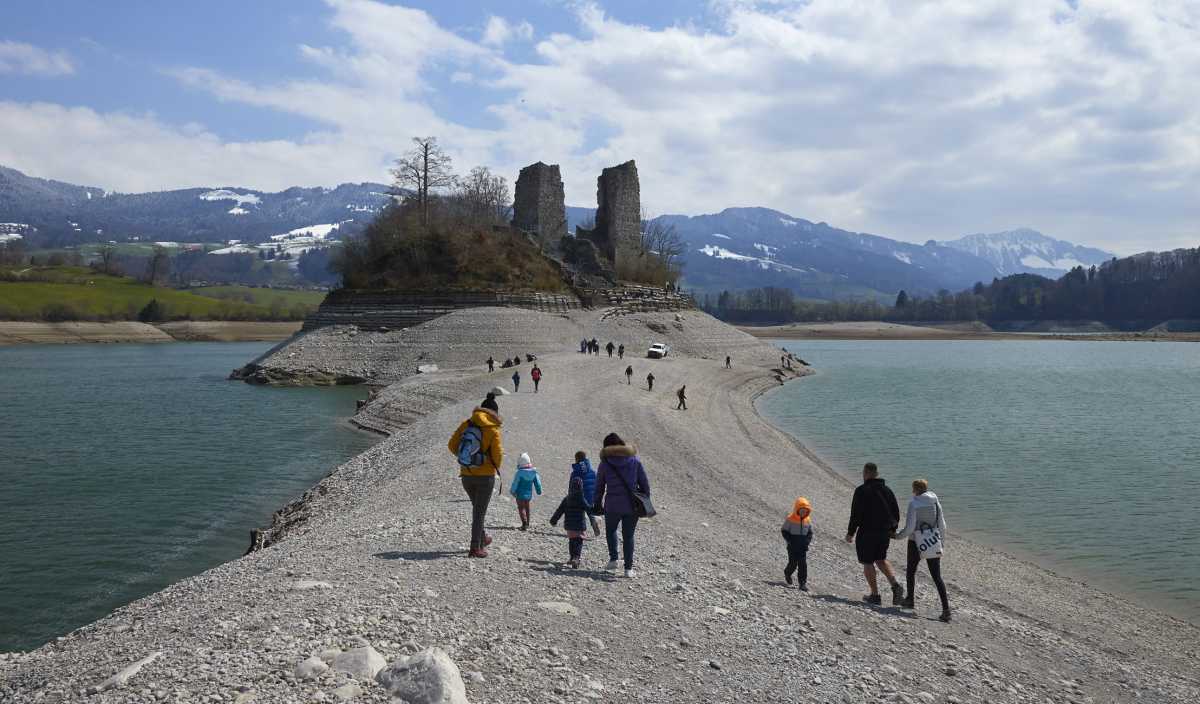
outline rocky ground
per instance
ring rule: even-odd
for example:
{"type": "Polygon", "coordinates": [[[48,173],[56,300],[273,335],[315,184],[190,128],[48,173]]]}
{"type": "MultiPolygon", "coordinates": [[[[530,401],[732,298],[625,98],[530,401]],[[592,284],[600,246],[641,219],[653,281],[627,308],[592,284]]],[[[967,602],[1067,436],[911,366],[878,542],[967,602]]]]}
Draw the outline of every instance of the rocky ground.
{"type": "MultiPolygon", "coordinates": [[[[932,586],[920,578],[916,613],[862,604],[862,578],[851,547],[842,542],[852,486],[754,413],[751,400],[786,377],[773,350],[698,313],[648,315],[613,321],[510,311],[508,323],[525,322],[524,351],[545,343],[543,388],[500,397],[508,480],[517,453],[529,452],[541,471],[547,494],[534,501],[534,530],[522,533],[507,493],[495,499],[488,523],[495,542],[486,561],[465,558],[469,506],[444,443],[453,429],[490,387],[504,384],[510,373],[455,369],[455,359],[476,361],[490,351],[465,331],[436,326],[421,334],[453,336],[416,345],[426,353],[454,343],[464,348],[435,358],[444,371],[419,376],[381,391],[359,418],[392,435],[321,482],[282,541],[169,588],[28,654],[0,658],[0,701],[193,702],[393,701],[391,691],[369,674],[382,665],[436,646],[457,664],[470,702],[1077,702],[1192,702],[1198,697],[1196,627],[1042,570],[950,533],[944,565],[956,619],[942,625],[932,586]],[[660,515],[639,526],[636,580],[605,572],[603,539],[587,542],[582,569],[565,569],[567,539],[546,521],[564,493],[572,455],[580,448],[597,457],[602,436],[613,430],[639,446],[660,515]],[[560,348],[589,330],[604,342],[606,335],[669,335],[677,353],[663,360],[634,359],[637,384],[625,385],[624,362],[558,351],[540,335],[561,335],[560,348]],[[817,535],[810,553],[811,593],[785,587],[780,575],[786,557],[778,528],[796,494],[813,500],[817,535]],[[675,411],[674,388],[688,384],[690,410],[675,411]],[[649,369],[659,378],[653,394],[640,381],[649,369]],[[723,369],[725,350],[734,354],[734,369],[723,369]]],[[[335,350],[338,343],[321,341],[322,354],[383,365],[384,355],[335,350]]],[[[306,357],[283,348],[273,356],[315,366],[314,336],[301,337],[306,357]]],[[[482,334],[503,322],[485,310],[459,318],[482,334]]],[[[409,693],[403,700],[462,702],[452,693],[439,700],[409,693]]]]}

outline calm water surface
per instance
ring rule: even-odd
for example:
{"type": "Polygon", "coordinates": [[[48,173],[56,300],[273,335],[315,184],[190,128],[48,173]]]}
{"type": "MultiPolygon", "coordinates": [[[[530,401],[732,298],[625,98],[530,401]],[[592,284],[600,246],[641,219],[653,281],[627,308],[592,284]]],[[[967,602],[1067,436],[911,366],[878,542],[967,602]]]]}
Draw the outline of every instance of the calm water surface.
{"type": "Polygon", "coordinates": [[[0,651],[31,648],[182,578],[241,555],[248,544],[250,528],[267,524],[273,511],[300,494],[338,464],[368,447],[376,438],[351,429],[344,421],[364,391],[352,389],[274,389],[225,380],[229,372],[271,347],[269,343],[178,343],[153,345],[0,346],[0,651]]]}
{"type": "Polygon", "coordinates": [[[977,531],[1015,552],[1145,599],[1195,622],[1200,621],[1200,454],[1200,345],[1183,343],[1049,341],[801,341],[777,341],[815,366],[817,375],[782,388],[760,400],[760,408],[835,468],[854,477],[864,461],[875,460],[899,496],[907,495],[911,478],[927,477],[943,502],[951,525],[977,531]]]}

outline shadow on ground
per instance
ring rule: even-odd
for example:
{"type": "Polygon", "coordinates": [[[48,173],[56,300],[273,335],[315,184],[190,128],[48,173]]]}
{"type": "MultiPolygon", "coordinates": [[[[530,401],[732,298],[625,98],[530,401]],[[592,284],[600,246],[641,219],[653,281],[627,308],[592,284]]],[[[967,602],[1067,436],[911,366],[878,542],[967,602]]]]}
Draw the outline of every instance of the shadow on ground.
{"type": "Polygon", "coordinates": [[[387,551],[374,554],[373,557],[380,559],[389,560],[429,561],[464,556],[466,551],[411,551],[407,552],[395,551],[387,551]]]}

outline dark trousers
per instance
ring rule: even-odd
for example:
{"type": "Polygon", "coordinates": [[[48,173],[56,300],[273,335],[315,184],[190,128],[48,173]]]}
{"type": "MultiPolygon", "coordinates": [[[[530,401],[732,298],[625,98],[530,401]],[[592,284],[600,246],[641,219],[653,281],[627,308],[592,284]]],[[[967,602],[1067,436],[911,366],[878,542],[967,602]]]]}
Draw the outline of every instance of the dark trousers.
{"type": "Polygon", "coordinates": [[[569,538],[569,557],[573,560],[580,560],[584,541],[580,536],[579,538],[569,538]]]}
{"type": "Polygon", "coordinates": [[[785,574],[790,575],[795,572],[798,582],[802,585],[806,584],[808,575],[807,562],[807,548],[794,547],[790,542],[788,545],[788,562],[785,568],[785,574]]]}
{"type": "Polygon", "coordinates": [[[619,526],[621,531],[622,549],[625,570],[632,569],[635,543],[634,536],[639,517],[630,513],[614,513],[610,512],[605,514],[605,531],[610,560],[618,560],[617,539],[617,531],[619,526]]]}
{"type": "Polygon", "coordinates": [[[461,476],[462,485],[472,504],[471,540],[470,544],[472,551],[483,547],[484,526],[486,514],[495,484],[495,477],[461,476]]]}
{"type": "Polygon", "coordinates": [[[686,399],[680,398],[677,406],[677,410],[687,410],[686,399]]]}
{"type": "Polygon", "coordinates": [[[535,393],[538,393],[540,382],[540,378],[539,380],[535,380],[533,381],[535,388],[535,393]]]}
{"type": "Polygon", "coordinates": [[[522,500],[518,499],[516,502],[519,518],[524,526],[528,526],[530,522],[530,500],[522,500]]]}
{"type": "MultiPolygon", "coordinates": [[[[915,578],[921,559],[920,552],[914,541],[910,540],[906,542],[908,546],[906,571],[908,599],[914,599],[915,578]]],[[[944,611],[949,611],[948,597],[945,585],[941,575],[940,564],[940,558],[925,559],[932,580],[937,590],[944,611]]]]}

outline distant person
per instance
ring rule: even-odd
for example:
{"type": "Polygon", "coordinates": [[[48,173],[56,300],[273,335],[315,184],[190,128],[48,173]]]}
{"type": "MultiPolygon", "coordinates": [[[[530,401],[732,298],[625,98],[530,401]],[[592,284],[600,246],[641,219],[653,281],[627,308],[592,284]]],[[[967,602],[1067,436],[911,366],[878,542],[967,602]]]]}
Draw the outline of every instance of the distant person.
{"type": "Polygon", "coordinates": [[[579,352],[582,354],[586,354],[588,347],[588,341],[585,339],[581,339],[579,352]]]}
{"type": "Polygon", "coordinates": [[[528,453],[522,453],[517,464],[517,470],[510,486],[510,494],[515,500],[521,524],[520,531],[528,530],[530,523],[530,508],[535,489],[538,495],[542,495],[542,486],[539,474],[528,453]]]}
{"type": "Polygon", "coordinates": [[[605,569],[615,571],[621,564],[618,560],[617,530],[621,530],[621,542],[625,578],[636,578],[634,568],[634,536],[639,518],[634,510],[632,493],[636,491],[647,495],[651,493],[648,477],[634,447],[627,444],[614,432],[604,438],[597,479],[595,500],[604,513],[606,539],[610,560],[605,569]]]}
{"type": "Polygon", "coordinates": [[[459,462],[461,483],[472,504],[472,515],[469,557],[485,559],[488,555],[486,548],[493,541],[484,528],[487,510],[503,458],[501,426],[502,422],[494,394],[488,393],[484,401],[472,413],[469,419],[462,422],[450,439],[448,445],[450,452],[456,456],[459,462]]]}
{"type": "Polygon", "coordinates": [[[686,390],[686,384],[677,391],[678,402],[677,406],[677,410],[687,410],[686,399],[687,401],[686,390]]]}
{"type": "Polygon", "coordinates": [[[589,518],[595,534],[599,535],[599,527],[591,512],[594,505],[594,499],[596,480],[596,474],[586,453],[581,450],[575,453],[575,463],[573,464],[569,480],[573,481],[577,479],[582,483],[583,494],[589,510],[589,518]]]}
{"type": "MultiPolygon", "coordinates": [[[[586,534],[589,505],[584,498],[582,481],[578,478],[574,477],[569,480],[569,487],[567,496],[562,500],[550,519],[550,525],[556,526],[559,519],[564,518],[564,528],[568,537],[569,560],[568,565],[573,569],[578,568],[581,563],[582,551],[586,534]]],[[[592,519],[594,534],[599,534],[594,519],[592,519]]]]}
{"type": "Polygon", "coordinates": [[[646,379],[648,386],[648,390],[652,392],[655,378],[652,372],[647,375],[646,379]]]}
{"type": "Polygon", "coordinates": [[[489,373],[494,372],[495,366],[495,361],[490,355],[487,362],[489,373]]]}
{"type": "Polygon", "coordinates": [[[936,587],[942,607],[941,621],[950,623],[951,615],[946,588],[941,574],[940,560],[944,550],[946,523],[940,502],[936,494],[928,490],[928,482],[924,478],[912,481],[913,496],[908,505],[904,527],[895,534],[896,539],[907,539],[907,559],[906,572],[907,594],[901,606],[910,609],[915,609],[915,578],[921,559],[925,559],[930,576],[936,587]]]}
{"type": "Polygon", "coordinates": [[[882,604],[877,585],[876,569],[882,572],[891,585],[894,606],[900,606],[904,597],[904,589],[895,578],[893,570],[887,559],[887,553],[891,538],[899,524],[899,510],[896,498],[892,491],[878,475],[878,469],[875,463],[867,462],[862,470],[863,482],[854,492],[846,542],[855,544],[857,556],[871,592],[863,600],[874,605],[882,604]]]}
{"type": "Polygon", "coordinates": [[[606,346],[606,350],[609,358],[611,358],[615,349],[613,342],[609,341],[606,346]]]}
{"type": "Polygon", "coordinates": [[[512,382],[514,386],[514,392],[519,394],[519,387],[521,380],[521,378],[519,370],[515,370],[511,378],[512,382]]]}
{"type": "Polygon", "coordinates": [[[598,356],[600,350],[600,346],[597,339],[593,338],[591,341],[591,348],[594,354],[598,356]]]}
{"type": "Polygon", "coordinates": [[[618,346],[618,358],[623,360],[623,358],[625,350],[625,346],[626,345],[622,344],[618,346]]]}
{"type": "Polygon", "coordinates": [[[521,365],[522,361],[521,357],[519,354],[514,356],[513,361],[513,366],[517,366],[521,365]]]}
{"type": "Polygon", "coordinates": [[[535,387],[535,395],[539,390],[540,381],[542,377],[542,372],[538,366],[535,363],[530,373],[530,375],[535,387]]]}
{"type": "Polygon", "coordinates": [[[787,546],[788,561],[784,571],[784,578],[788,585],[793,584],[793,573],[795,573],[800,591],[808,591],[807,584],[808,573],[807,564],[807,552],[813,537],[813,530],[811,524],[811,503],[804,497],[800,497],[795,500],[792,511],[785,519],[781,531],[787,546]]]}
{"type": "Polygon", "coordinates": [[[731,368],[731,357],[727,355],[725,359],[725,366],[727,369],[731,368]]]}
{"type": "Polygon", "coordinates": [[[503,370],[504,369],[508,369],[513,367],[511,360],[505,359],[502,365],[503,370]]]}
{"type": "Polygon", "coordinates": [[[625,371],[625,374],[627,378],[627,385],[631,385],[631,380],[634,372],[632,367],[630,364],[625,371]]]}

